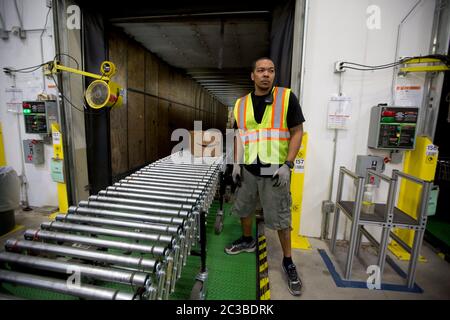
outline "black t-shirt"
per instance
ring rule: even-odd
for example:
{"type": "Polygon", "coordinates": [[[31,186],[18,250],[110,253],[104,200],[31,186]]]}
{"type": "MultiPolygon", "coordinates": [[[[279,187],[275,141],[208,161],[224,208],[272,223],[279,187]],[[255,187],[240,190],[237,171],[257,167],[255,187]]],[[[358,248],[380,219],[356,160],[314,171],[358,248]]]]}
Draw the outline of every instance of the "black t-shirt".
{"type": "MultiPolygon", "coordinates": [[[[297,98],[294,93],[291,92],[289,98],[289,102],[287,114],[287,125],[289,129],[302,124],[305,120],[300,106],[297,98]]],[[[261,123],[266,107],[265,99],[272,93],[262,96],[256,96],[252,91],[251,96],[255,120],[257,123],[261,123]]],[[[262,164],[258,156],[255,164],[245,165],[244,166],[248,171],[257,176],[270,176],[273,174],[263,174],[260,169],[266,167],[266,168],[270,167],[270,164],[262,164]]],[[[238,129],[236,121],[234,124],[234,129],[238,129]]]]}

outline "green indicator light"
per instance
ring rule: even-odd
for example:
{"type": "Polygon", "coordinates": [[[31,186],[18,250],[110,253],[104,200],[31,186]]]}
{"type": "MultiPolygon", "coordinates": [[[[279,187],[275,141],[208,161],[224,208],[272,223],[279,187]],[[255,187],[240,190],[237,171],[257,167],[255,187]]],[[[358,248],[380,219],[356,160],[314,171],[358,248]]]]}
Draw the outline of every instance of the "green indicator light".
{"type": "Polygon", "coordinates": [[[31,110],[29,109],[24,109],[23,112],[25,114],[30,114],[31,112],[31,110]]]}

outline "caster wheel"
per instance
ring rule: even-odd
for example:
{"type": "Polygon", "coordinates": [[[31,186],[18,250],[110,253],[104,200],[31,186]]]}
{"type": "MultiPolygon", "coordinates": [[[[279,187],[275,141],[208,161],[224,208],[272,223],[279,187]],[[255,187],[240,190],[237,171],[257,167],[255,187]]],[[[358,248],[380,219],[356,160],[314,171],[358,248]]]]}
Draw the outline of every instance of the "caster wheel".
{"type": "Polygon", "coordinates": [[[223,228],[223,213],[222,211],[218,211],[216,217],[214,226],[215,232],[215,234],[220,234],[222,232],[223,228]]]}
{"type": "Polygon", "coordinates": [[[196,281],[191,291],[190,300],[205,300],[205,295],[206,295],[203,289],[203,281],[196,280],[196,281]]]}

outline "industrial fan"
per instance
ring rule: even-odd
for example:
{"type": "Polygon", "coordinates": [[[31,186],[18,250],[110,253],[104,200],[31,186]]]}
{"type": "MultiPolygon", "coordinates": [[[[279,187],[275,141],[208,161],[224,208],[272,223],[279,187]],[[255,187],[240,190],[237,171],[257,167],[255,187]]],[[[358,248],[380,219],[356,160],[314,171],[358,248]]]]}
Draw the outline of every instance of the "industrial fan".
{"type": "Polygon", "coordinates": [[[118,107],[122,105],[125,90],[116,83],[110,80],[116,71],[115,65],[109,61],[104,61],[101,65],[100,69],[101,75],[99,75],[81,70],[64,66],[55,60],[46,65],[46,74],[54,74],[60,71],[64,71],[78,74],[96,79],[90,84],[85,92],[85,96],[87,103],[91,108],[98,109],[105,107],[118,107]]]}

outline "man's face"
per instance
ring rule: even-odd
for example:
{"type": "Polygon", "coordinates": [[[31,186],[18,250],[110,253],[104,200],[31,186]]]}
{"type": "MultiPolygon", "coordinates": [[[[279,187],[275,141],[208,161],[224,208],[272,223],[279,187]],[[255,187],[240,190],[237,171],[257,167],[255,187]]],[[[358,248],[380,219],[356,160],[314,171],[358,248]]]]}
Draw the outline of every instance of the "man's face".
{"type": "Polygon", "coordinates": [[[256,62],[256,66],[251,74],[251,78],[254,82],[256,87],[257,87],[261,90],[265,91],[271,88],[273,84],[275,76],[275,69],[274,65],[272,61],[267,59],[263,59],[256,62]]]}

